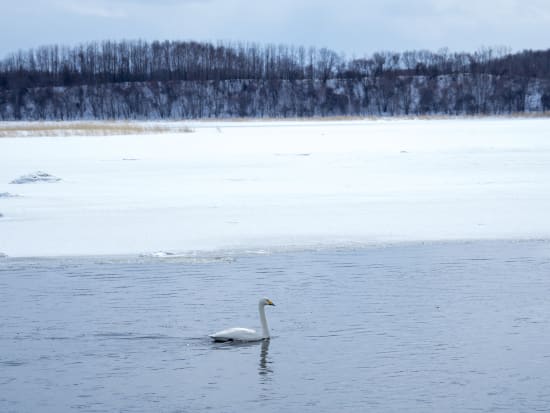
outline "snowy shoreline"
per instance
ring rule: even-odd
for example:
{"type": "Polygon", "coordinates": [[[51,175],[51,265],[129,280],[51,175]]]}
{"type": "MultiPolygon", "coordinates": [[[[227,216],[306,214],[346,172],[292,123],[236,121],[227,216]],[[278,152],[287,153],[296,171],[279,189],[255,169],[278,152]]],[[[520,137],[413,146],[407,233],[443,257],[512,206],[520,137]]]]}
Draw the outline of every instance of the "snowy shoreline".
{"type": "Polygon", "coordinates": [[[489,118],[478,119],[398,120],[216,121],[185,122],[194,132],[106,136],[44,137],[29,139],[3,137],[0,141],[0,192],[19,195],[0,199],[0,252],[12,256],[138,255],[159,252],[175,254],[197,251],[242,250],[352,246],[424,241],[550,239],[550,143],[548,118],[489,118]],[[61,181],[9,184],[16,179],[39,171],[59,177],[61,181]]]}
{"type": "Polygon", "coordinates": [[[130,252],[124,253],[82,253],[39,255],[10,255],[0,252],[0,264],[2,259],[33,261],[39,262],[54,260],[61,260],[66,262],[85,260],[89,261],[115,263],[117,262],[134,263],[161,262],[179,264],[232,263],[244,257],[265,256],[271,256],[291,254],[326,253],[336,253],[344,251],[361,251],[367,254],[372,251],[422,247],[433,248],[444,246],[451,247],[466,248],[471,245],[476,245],[482,248],[500,248],[504,246],[523,245],[531,245],[540,250],[550,254],[550,237],[546,238],[472,239],[459,239],[409,240],[337,243],[318,244],[272,245],[244,247],[191,250],[169,251],[130,252]]]}
{"type": "Polygon", "coordinates": [[[523,112],[514,114],[446,115],[377,116],[336,116],[289,118],[226,118],[218,119],[210,118],[183,120],[98,120],[90,119],[62,121],[54,120],[20,121],[0,121],[0,138],[29,137],[51,137],[90,136],[112,136],[142,134],[157,134],[193,132],[195,128],[228,127],[241,127],[292,126],[318,124],[336,124],[343,125],[348,124],[386,122],[408,122],[413,121],[422,122],[445,121],[492,121],[550,119],[550,112],[523,112]]]}

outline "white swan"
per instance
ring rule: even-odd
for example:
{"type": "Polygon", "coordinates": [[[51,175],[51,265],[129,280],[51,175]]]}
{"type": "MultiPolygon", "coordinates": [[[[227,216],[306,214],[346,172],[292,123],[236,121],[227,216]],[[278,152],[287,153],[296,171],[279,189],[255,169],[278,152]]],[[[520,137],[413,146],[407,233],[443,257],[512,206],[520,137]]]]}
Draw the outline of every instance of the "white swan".
{"type": "Polygon", "coordinates": [[[217,342],[240,341],[257,341],[269,339],[270,335],[265,314],[265,306],[267,305],[276,306],[269,298],[260,299],[258,306],[259,308],[260,319],[262,327],[262,333],[260,334],[256,331],[252,329],[236,327],[238,328],[231,328],[220,331],[208,336],[217,342]]]}

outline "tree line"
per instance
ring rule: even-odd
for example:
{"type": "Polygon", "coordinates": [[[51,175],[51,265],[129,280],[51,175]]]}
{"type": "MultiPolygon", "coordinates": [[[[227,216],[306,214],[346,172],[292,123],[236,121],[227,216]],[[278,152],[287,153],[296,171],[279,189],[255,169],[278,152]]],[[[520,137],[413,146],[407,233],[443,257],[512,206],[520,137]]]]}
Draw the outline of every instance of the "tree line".
{"type": "Polygon", "coordinates": [[[513,53],[507,48],[484,48],[472,53],[453,53],[444,48],[438,51],[379,52],[361,58],[347,57],[332,50],[279,45],[261,45],[254,43],[210,43],[186,41],[149,42],[139,40],[91,42],[71,47],[54,45],[12,53],[0,61],[0,119],[104,117],[142,118],[159,117],[236,116],[287,116],[381,114],[438,113],[456,114],[467,113],[504,113],[546,110],[550,109],[550,50],[513,53]],[[113,97],[120,110],[108,110],[93,103],[102,100],[100,94],[113,97]],[[147,110],[137,108],[132,96],[139,95],[149,101],[147,110]],[[64,93],[72,103],[64,112],[55,106],[65,107],[64,93]],[[191,91],[203,97],[177,95],[191,91]],[[303,103],[288,104],[289,100],[303,99],[303,103]],[[222,100],[217,103],[210,102],[214,97],[222,100]],[[269,108],[262,99],[270,100],[269,108]]]}

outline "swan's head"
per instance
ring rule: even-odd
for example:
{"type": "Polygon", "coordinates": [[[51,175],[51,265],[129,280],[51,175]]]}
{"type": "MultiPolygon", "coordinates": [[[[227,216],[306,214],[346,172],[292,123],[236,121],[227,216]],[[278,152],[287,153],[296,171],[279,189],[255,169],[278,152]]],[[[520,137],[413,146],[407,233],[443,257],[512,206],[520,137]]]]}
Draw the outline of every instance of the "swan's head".
{"type": "Polygon", "coordinates": [[[268,305],[272,306],[276,306],[275,305],[271,300],[267,298],[264,298],[260,300],[260,305],[264,306],[268,305]]]}

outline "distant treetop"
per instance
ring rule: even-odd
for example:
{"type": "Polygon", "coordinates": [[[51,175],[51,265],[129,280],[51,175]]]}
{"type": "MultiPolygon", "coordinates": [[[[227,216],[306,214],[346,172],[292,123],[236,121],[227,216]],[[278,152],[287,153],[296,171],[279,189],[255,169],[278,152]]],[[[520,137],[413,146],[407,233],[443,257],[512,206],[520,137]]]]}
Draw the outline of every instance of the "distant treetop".
{"type": "Polygon", "coordinates": [[[366,77],[427,76],[466,74],[489,74],[499,76],[538,78],[550,78],[550,49],[545,51],[525,51],[513,54],[506,48],[484,48],[474,53],[450,53],[446,48],[436,52],[424,50],[399,52],[378,52],[363,58],[347,58],[331,50],[278,45],[260,45],[253,43],[219,43],[215,44],[187,41],[177,41],[149,42],[138,40],[92,42],[72,47],[53,45],[14,53],[0,61],[0,88],[7,89],[25,87],[91,85],[107,83],[154,81],[285,80],[299,80],[358,79],[366,77]]]}

